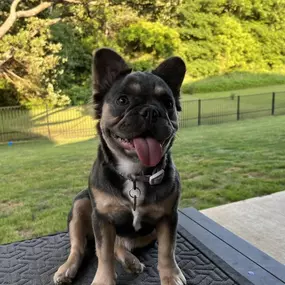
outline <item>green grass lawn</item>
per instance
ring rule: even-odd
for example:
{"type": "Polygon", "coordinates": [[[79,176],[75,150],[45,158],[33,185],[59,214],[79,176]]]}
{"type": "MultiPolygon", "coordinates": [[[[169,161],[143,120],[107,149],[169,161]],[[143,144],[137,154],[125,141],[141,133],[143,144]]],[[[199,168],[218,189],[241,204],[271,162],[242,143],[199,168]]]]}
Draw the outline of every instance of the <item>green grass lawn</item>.
{"type": "Polygon", "coordinates": [[[192,83],[190,78],[186,77],[182,89],[183,93],[189,94],[206,93],[224,91],[235,90],[239,90],[251,88],[255,88],[259,89],[262,87],[266,87],[276,85],[285,85],[285,74],[263,73],[241,72],[232,72],[227,74],[212,76],[200,80],[192,81],[192,83]]]}
{"type": "MultiPolygon", "coordinates": [[[[205,126],[180,130],[173,151],[174,160],[181,174],[183,192],[180,207],[192,206],[202,209],[257,196],[265,195],[285,189],[285,116],[281,116],[217,125],[205,126]]],[[[74,195],[86,186],[89,172],[96,155],[97,140],[93,139],[86,141],[62,145],[44,141],[36,141],[24,143],[17,143],[11,146],[5,145],[0,145],[0,234],[0,243],[4,243],[60,231],[66,229],[66,217],[71,205],[74,195]]]]}
{"type": "Polygon", "coordinates": [[[232,95],[236,95],[245,96],[249,95],[268,94],[272,94],[272,92],[283,93],[285,93],[285,84],[280,84],[282,85],[273,85],[250,88],[242,89],[237,89],[225,91],[218,91],[208,92],[196,93],[191,95],[188,93],[183,93],[182,98],[183,101],[186,101],[194,99],[209,99],[225,97],[229,97],[232,95]]]}

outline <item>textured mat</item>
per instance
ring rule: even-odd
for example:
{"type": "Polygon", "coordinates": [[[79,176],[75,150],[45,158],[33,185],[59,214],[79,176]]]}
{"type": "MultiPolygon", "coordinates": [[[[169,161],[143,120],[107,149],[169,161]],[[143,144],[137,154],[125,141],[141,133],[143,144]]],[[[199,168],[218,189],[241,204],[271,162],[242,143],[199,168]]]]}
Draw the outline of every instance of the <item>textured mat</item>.
{"type": "MultiPolygon", "coordinates": [[[[11,285],[20,285],[24,284],[31,285],[47,285],[52,284],[52,277],[58,267],[66,260],[69,250],[69,238],[67,233],[60,233],[55,235],[47,236],[0,246],[0,284],[11,285]]],[[[227,267],[223,261],[209,255],[207,257],[203,252],[203,246],[184,230],[180,227],[178,237],[176,254],[179,265],[186,277],[187,281],[187,285],[225,285],[244,284],[241,277],[227,267]]],[[[118,275],[117,285],[160,285],[156,267],[157,263],[157,245],[155,245],[136,253],[138,257],[146,266],[146,270],[141,274],[137,276],[125,273],[118,265],[117,271],[118,275]]],[[[96,257],[92,255],[92,257],[86,259],[83,264],[73,284],[78,285],[90,285],[93,279],[96,268],[96,257]]]]}

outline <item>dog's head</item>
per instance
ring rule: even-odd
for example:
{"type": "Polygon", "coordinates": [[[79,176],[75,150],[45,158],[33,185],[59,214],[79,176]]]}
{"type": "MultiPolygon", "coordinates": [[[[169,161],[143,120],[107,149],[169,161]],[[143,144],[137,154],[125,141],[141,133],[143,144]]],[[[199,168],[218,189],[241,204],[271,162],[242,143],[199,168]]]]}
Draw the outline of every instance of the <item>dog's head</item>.
{"type": "Polygon", "coordinates": [[[108,147],[115,156],[129,159],[133,161],[141,161],[142,165],[147,166],[154,166],[158,164],[171,145],[178,127],[178,121],[177,114],[181,109],[179,100],[180,92],[180,88],[183,81],[186,69],[183,60],[178,57],[171,57],[160,64],[156,69],[151,72],[133,72],[120,55],[110,49],[105,48],[94,51],[93,60],[93,76],[94,98],[96,116],[99,121],[99,125],[102,136],[108,147]]]}

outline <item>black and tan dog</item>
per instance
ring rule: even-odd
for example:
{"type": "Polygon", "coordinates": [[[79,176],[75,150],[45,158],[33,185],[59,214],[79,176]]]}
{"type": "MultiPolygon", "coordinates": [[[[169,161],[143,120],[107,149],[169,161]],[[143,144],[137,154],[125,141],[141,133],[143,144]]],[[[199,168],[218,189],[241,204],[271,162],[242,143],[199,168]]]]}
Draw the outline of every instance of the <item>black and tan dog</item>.
{"type": "Polygon", "coordinates": [[[69,221],[69,230],[71,246],[70,254],[67,261],[59,268],[54,277],[55,284],[62,284],[69,283],[76,274],[81,263],[85,250],[87,238],[95,235],[96,251],[98,258],[98,268],[95,276],[92,285],[114,285],[116,277],[114,265],[115,259],[121,263],[126,270],[135,273],[143,272],[144,266],[131,252],[133,249],[145,246],[158,239],[158,268],[162,285],[181,285],[187,283],[175,260],[175,249],[177,220],[178,216],[177,210],[180,194],[180,182],[178,173],[172,161],[170,150],[178,127],[177,113],[181,110],[179,99],[181,86],[185,73],[185,63],[178,57],[172,57],[166,60],[151,72],[133,72],[119,54],[110,49],[104,48],[94,52],[93,63],[94,97],[96,116],[99,120],[97,127],[101,139],[98,151],[98,155],[91,172],[88,189],[82,192],[75,198],[69,221]]]}

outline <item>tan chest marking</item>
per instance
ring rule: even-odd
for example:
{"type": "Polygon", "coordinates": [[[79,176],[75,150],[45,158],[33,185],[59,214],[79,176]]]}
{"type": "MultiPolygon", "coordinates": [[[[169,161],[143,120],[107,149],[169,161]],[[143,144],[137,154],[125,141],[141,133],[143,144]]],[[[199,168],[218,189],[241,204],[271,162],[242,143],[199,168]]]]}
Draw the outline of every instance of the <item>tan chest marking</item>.
{"type": "Polygon", "coordinates": [[[103,191],[99,190],[95,188],[92,188],[92,192],[95,198],[97,211],[102,214],[118,214],[125,210],[132,211],[133,219],[133,227],[137,232],[141,227],[141,221],[143,216],[146,215],[151,218],[157,220],[161,218],[166,215],[170,214],[173,210],[173,206],[175,202],[177,197],[177,193],[175,192],[160,203],[143,206],[141,204],[143,200],[137,205],[136,211],[132,210],[133,204],[127,201],[108,194],[103,191]]]}
{"type": "Polygon", "coordinates": [[[96,203],[96,208],[99,213],[104,214],[113,214],[120,213],[120,212],[128,210],[130,207],[129,203],[112,195],[110,195],[102,191],[95,188],[92,188],[92,192],[96,203]]]}

